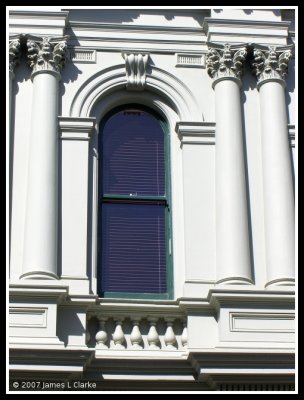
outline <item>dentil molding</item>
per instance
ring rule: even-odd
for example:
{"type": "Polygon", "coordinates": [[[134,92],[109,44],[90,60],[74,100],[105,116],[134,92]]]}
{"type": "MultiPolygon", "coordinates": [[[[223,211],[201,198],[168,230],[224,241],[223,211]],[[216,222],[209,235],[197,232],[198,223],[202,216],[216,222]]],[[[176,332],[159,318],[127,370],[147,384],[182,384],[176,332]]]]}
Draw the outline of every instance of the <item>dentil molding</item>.
{"type": "Polygon", "coordinates": [[[274,46],[266,46],[254,45],[253,52],[253,59],[252,63],[253,73],[257,76],[258,85],[257,83],[258,90],[262,83],[269,81],[279,81],[285,85],[285,79],[288,73],[288,63],[292,55],[293,45],[280,47],[274,46]]]}
{"type": "Polygon", "coordinates": [[[227,43],[223,45],[219,44],[208,43],[208,51],[206,61],[207,72],[212,79],[213,77],[213,86],[220,80],[230,78],[238,81],[239,86],[241,83],[241,78],[243,70],[243,65],[246,59],[247,53],[246,46],[242,45],[231,45],[227,43]]]}
{"type": "Polygon", "coordinates": [[[68,36],[58,37],[45,37],[28,36],[27,45],[27,57],[30,68],[33,68],[33,74],[42,71],[51,71],[59,74],[65,63],[66,58],[67,42],[68,36]]]}
{"type": "Polygon", "coordinates": [[[146,83],[146,75],[147,63],[149,55],[148,53],[128,53],[126,52],[121,54],[125,60],[126,74],[127,78],[127,82],[126,86],[127,90],[142,91],[144,90],[146,83]]]}

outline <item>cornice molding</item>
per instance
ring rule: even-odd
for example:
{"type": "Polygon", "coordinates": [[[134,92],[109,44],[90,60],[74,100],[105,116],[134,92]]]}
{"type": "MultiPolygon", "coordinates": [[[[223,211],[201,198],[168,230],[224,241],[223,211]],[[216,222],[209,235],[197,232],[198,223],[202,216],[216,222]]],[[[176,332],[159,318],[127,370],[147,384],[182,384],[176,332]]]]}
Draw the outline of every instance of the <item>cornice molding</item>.
{"type": "Polygon", "coordinates": [[[216,126],[215,122],[188,122],[182,121],[176,123],[175,131],[176,131],[181,141],[181,145],[188,144],[210,144],[215,145],[215,126],[216,126]]]}
{"type": "Polygon", "coordinates": [[[173,34],[178,33],[182,33],[194,35],[203,35],[203,28],[187,27],[180,26],[180,27],[147,25],[125,24],[102,23],[94,22],[73,21],[69,21],[69,26],[75,29],[95,31],[99,31],[99,32],[111,30],[111,31],[126,32],[147,32],[173,34]]]}
{"type": "Polygon", "coordinates": [[[230,45],[228,42],[223,45],[219,44],[208,43],[209,48],[206,59],[206,66],[208,75],[213,79],[213,88],[218,81],[225,79],[231,79],[236,80],[240,87],[241,84],[241,78],[243,70],[243,65],[246,59],[247,54],[247,50],[246,46],[242,45],[230,45]]]}
{"type": "Polygon", "coordinates": [[[65,64],[67,45],[68,36],[58,37],[43,36],[43,37],[31,35],[27,35],[27,57],[30,68],[33,68],[32,79],[34,74],[41,72],[52,72],[60,76],[60,72],[65,64]]]}
{"type": "Polygon", "coordinates": [[[144,91],[146,84],[146,72],[149,55],[148,53],[144,54],[145,53],[129,52],[123,52],[122,55],[125,61],[126,73],[127,82],[126,86],[127,90],[138,91],[144,91]]]}
{"type": "Polygon", "coordinates": [[[22,18],[23,16],[28,17],[40,19],[42,17],[46,17],[58,19],[59,18],[65,19],[69,16],[69,11],[55,11],[57,12],[51,11],[37,11],[17,10],[10,10],[9,12],[9,16],[22,18]]]}
{"type": "Polygon", "coordinates": [[[234,289],[229,290],[216,288],[210,290],[208,296],[208,302],[210,303],[211,307],[217,310],[227,307],[247,307],[251,309],[256,309],[266,307],[273,307],[285,309],[294,309],[295,303],[295,292],[291,290],[282,291],[268,290],[251,290],[249,291],[238,289],[236,284],[234,289]]]}
{"type": "Polygon", "coordinates": [[[281,45],[286,45],[290,25],[290,21],[271,21],[249,20],[245,19],[241,20],[237,19],[213,18],[205,18],[203,25],[203,31],[206,35],[209,42],[230,43],[246,43],[255,41],[255,42],[272,45],[272,44],[281,45]]]}
{"type": "Polygon", "coordinates": [[[225,26],[229,25],[234,27],[238,26],[247,27],[262,27],[266,28],[270,27],[273,29],[277,28],[278,29],[283,28],[281,27],[288,28],[292,22],[288,21],[271,21],[251,20],[247,20],[243,19],[241,20],[237,19],[219,18],[205,17],[202,28],[206,34],[209,25],[225,26]]]}
{"type": "Polygon", "coordinates": [[[14,77],[14,70],[16,66],[19,62],[20,56],[20,48],[21,44],[20,41],[20,37],[10,37],[9,44],[9,68],[10,78],[13,79],[14,77]]]}
{"type": "Polygon", "coordinates": [[[60,139],[65,140],[90,140],[96,123],[96,118],[89,118],[67,117],[58,117],[60,132],[60,139]]]}
{"type": "Polygon", "coordinates": [[[28,301],[32,300],[47,301],[54,301],[58,303],[64,301],[68,295],[69,287],[65,285],[61,285],[57,283],[53,285],[39,284],[10,284],[9,293],[10,301],[18,301],[24,299],[28,301]]]}
{"type": "Polygon", "coordinates": [[[264,46],[253,44],[253,57],[252,66],[253,72],[256,76],[258,81],[257,88],[259,89],[262,84],[266,82],[273,81],[280,82],[285,86],[285,79],[288,73],[288,63],[292,56],[293,45],[287,46],[264,46]]]}

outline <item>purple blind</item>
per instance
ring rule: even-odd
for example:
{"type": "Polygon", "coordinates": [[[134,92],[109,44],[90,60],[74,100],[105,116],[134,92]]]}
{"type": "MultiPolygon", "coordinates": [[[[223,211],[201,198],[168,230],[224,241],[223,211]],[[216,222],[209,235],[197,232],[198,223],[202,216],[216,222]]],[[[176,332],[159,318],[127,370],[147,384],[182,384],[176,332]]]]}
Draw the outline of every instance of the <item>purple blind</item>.
{"type": "Polygon", "coordinates": [[[103,245],[102,256],[102,290],[106,292],[151,293],[164,293],[167,291],[166,282],[166,261],[165,238],[165,215],[166,209],[164,203],[160,202],[154,202],[153,204],[123,203],[102,203],[102,241],[103,245]]]}
{"type": "Polygon", "coordinates": [[[165,196],[165,161],[164,134],[158,120],[154,117],[146,112],[129,110],[117,113],[106,122],[103,131],[103,155],[102,182],[103,194],[137,196],[165,196]]]}

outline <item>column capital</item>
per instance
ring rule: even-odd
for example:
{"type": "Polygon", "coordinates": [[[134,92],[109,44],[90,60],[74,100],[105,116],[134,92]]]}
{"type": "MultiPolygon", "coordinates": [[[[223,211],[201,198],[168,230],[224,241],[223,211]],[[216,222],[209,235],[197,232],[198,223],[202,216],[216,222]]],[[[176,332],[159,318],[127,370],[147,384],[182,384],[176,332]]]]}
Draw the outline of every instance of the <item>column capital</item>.
{"type": "Polygon", "coordinates": [[[270,81],[281,82],[285,87],[285,79],[288,73],[288,63],[292,55],[293,45],[287,46],[271,46],[253,45],[253,55],[252,66],[253,72],[257,78],[257,88],[259,89],[262,84],[270,81]]]}
{"type": "Polygon", "coordinates": [[[45,36],[41,37],[30,35],[28,35],[27,40],[27,57],[29,65],[33,70],[32,74],[32,78],[36,73],[43,72],[49,72],[54,73],[60,78],[60,72],[63,67],[65,63],[67,44],[68,36],[58,37],[53,37],[45,36]]]}
{"type": "Polygon", "coordinates": [[[10,37],[9,42],[9,70],[10,78],[13,79],[14,77],[14,70],[16,66],[19,62],[20,54],[20,45],[21,45],[19,37],[10,37]]]}
{"type": "Polygon", "coordinates": [[[206,62],[207,72],[213,80],[212,87],[214,88],[215,84],[220,81],[226,79],[235,80],[241,87],[241,78],[243,70],[243,64],[246,58],[247,54],[247,50],[246,45],[231,45],[228,43],[222,44],[218,44],[208,43],[208,50],[206,62]]]}

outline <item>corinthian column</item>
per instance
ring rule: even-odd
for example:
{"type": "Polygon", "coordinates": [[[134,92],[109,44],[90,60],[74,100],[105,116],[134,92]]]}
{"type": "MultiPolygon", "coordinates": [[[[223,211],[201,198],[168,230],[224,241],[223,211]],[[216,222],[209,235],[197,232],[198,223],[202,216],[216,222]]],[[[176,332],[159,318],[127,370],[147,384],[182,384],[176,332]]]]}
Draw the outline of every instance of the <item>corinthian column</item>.
{"type": "Polygon", "coordinates": [[[215,45],[210,44],[207,59],[207,72],[213,80],[212,86],[215,91],[216,146],[216,267],[218,283],[243,284],[252,284],[249,241],[246,188],[243,147],[242,119],[240,100],[240,93],[242,68],[247,54],[245,46],[215,45]]]}
{"type": "Polygon", "coordinates": [[[57,274],[57,223],[58,215],[57,211],[58,195],[57,162],[58,123],[57,119],[58,113],[57,109],[58,99],[58,82],[60,78],[60,71],[65,62],[66,38],[35,37],[31,36],[27,42],[29,64],[33,71],[31,77],[33,84],[33,92],[30,148],[28,174],[28,186],[25,227],[23,271],[22,278],[41,279],[58,279],[57,274]]]}
{"type": "Polygon", "coordinates": [[[287,72],[288,62],[292,54],[291,47],[255,46],[253,53],[254,60],[252,65],[258,81],[257,86],[259,91],[260,103],[262,146],[263,178],[265,232],[266,250],[267,281],[265,286],[274,285],[294,285],[295,244],[294,239],[295,230],[294,201],[292,169],[289,147],[285,94],[285,79],[287,72]]]}

